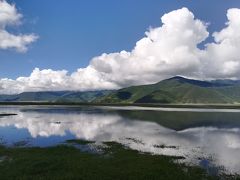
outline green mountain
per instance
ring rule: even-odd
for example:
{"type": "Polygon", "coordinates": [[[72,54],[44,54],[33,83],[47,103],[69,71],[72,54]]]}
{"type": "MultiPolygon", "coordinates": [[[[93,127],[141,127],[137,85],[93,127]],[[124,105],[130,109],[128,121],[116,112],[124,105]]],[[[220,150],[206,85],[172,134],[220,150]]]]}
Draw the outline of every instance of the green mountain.
{"type": "Polygon", "coordinates": [[[56,91],[36,92],[25,92],[15,95],[0,95],[0,102],[12,102],[31,101],[38,101],[57,102],[90,102],[96,99],[97,98],[108,95],[111,91],[106,91],[88,91],[84,92],[66,91],[56,91]]]}
{"type": "Polygon", "coordinates": [[[129,87],[114,91],[88,91],[84,92],[74,91],[60,91],[32,92],[25,92],[20,94],[14,95],[0,95],[0,102],[12,102],[33,101],[56,102],[81,102],[108,103],[152,103],[175,104],[229,104],[240,103],[240,81],[228,80],[200,81],[177,76],[172,78],[161,81],[155,84],[136,86],[129,87]]]}
{"type": "Polygon", "coordinates": [[[106,96],[98,98],[94,101],[102,103],[161,103],[184,104],[213,104],[240,103],[240,81],[226,80],[204,81],[200,81],[191,79],[187,79],[182,77],[177,76],[172,78],[161,81],[155,84],[136,86],[121,89],[117,91],[113,92],[106,96]]]}

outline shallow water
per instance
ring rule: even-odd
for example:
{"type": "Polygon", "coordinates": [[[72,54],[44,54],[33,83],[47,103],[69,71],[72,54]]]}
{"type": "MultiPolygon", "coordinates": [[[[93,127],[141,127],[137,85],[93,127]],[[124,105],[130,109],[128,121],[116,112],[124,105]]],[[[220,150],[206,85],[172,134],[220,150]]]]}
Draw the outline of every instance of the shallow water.
{"type": "Polygon", "coordinates": [[[124,144],[129,147],[144,152],[149,152],[155,154],[181,156],[185,158],[183,162],[191,164],[198,164],[204,167],[210,171],[215,171],[215,169],[222,169],[222,171],[229,173],[236,173],[240,174],[240,110],[234,110],[197,109],[155,108],[121,107],[88,107],[48,106],[0,106],[0,113],[16,113],[16,116],[12,116],[0,117],[0,143],[9,146],[39,146],[44,147],[56,145],[62,143],[70,139],[78,139],[94,141],[100,143],[104,141],[115,141],[124,144]]]}

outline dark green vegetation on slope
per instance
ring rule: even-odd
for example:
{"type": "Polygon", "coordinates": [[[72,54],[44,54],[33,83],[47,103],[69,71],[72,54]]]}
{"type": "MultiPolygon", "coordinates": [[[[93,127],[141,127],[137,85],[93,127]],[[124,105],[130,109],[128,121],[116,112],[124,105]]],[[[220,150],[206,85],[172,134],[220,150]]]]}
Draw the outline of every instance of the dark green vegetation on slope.
{"type": "Polygon", "coordinates": [[[109,94],[112,91],[88,91],[84,92],[64,91],[56,91],[50,92],[52,91],[47,91],[45,92],[25,92],[20,94],[14,95],[0,95],[0,101],[3,102],[10,102],[35,101],[58,102],[90,102],[98,98],[109,94]]]}
{"type": "Polygon", "coordinates": [[[160,103],[164,104],[168,103],[177,104],[227,104],[240,103],[240,86],[239,81],[224,80],[210,81],[201,81],[183,78],[184,77],[172,77],[174,78],[167,79],[155,84],[129,87],[122,89],[100,98],[96,99],[96,102],[105,103],[160,103]]]}
{"type": "Polygon", "coordinates": [[[154,156],[150,154],[140,153],[136,151],[128,149],[116,143],[109,142],[105,144],[109,147],[107,148],[103,148],[102,154],[94,154],[83,152],[72,146],[60,146],[45,148],[10,148],[0,147],[0,178],[3,179],[77,179],[139,179],[199,179],[216,179],[218,178],[207,175],[203,169],[196,167],[189,167],[182,164],[174,163],[173,160],[177,160],[178,158],[163,156],[154,156]]]}

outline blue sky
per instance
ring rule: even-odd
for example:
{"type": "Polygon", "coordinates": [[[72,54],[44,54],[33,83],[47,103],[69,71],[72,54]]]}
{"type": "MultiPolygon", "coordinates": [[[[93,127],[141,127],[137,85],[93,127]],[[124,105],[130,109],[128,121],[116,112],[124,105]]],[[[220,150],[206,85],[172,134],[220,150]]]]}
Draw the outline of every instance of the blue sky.
{"type": "Polygon", "coordinates": [[[84,91],[106,89],[117,89],[134,85],[151,84],[175,76],[183,76],[189,78],[205,80],[222,79],[240,79],[240,0],[203,0],[199,1],[189,0],[128,0],[116,1],[104,0],[100,1],[94,0],[30,0],[0,0],[0,94],[14,94],[27,91],[54,91],[65,90],[84,91]]]}
{"type": "Polygon", "coordinates": [[[11,27],[10,31],[16,32],[33,33],[38,35],[39,39],[31,45],[26,53],[19,53],[12,50],[0,50],[0,57],[1,61],[0,72],[0,78],[11,78],[15,79],[19,76],[28,76],[34,68],[60,70],[65,69],[71,72],[75,71],[78,67],[86,67],[92,57],[100,55],[105,52],[106,53],[117,52],[123,50],[131,50],[137,41],[143,37],[145,32],[150,26],[155,27],[161,25],[160,18],[164,13],[183,7],[187,7],[194,13],[196,17],[212,24],[207,28],[210,32],[215,31],[225,26],[227,9],[234,7],[240,8],[240,1],[236,0],[203,0],[199,1],[183,0],[170,0],[166,1],[160,0],[123,0],[119,1],[105,0],[100,1],[94,0],[44,0],[32,1],[12,0],[8,3],[15,3],[18,10],[24,16],[22,25],[17,27],[11,27]]]}

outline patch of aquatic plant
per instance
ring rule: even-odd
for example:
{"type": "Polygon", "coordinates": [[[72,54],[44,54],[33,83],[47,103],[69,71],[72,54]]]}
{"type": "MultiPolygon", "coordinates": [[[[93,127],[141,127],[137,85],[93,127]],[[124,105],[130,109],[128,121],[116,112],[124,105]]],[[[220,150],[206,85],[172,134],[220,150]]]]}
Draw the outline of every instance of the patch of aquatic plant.
{"type": "Polygon", "coordinates": [[[94,141],[83,140],[79,139],[70,139],[72,140],[68,140],[65,142],[70,143],[79,144],[84,145],[88,144],[95,143],[94,141]]]}
{"type": "Polygon", "coordinates": [[[15,142],[13,144],[14,147],[23,147],[27,145],[28,143],[28,141],[23,141],[25,140],[21,141],[15,142]]]}
{"type": "Polygon", "coordinates": [[[18,114],[10,113],[2,113],[1,112],[0,117],[9,116],[13,116],[18,114]]]}
{"type": "Polygon", "coordinates": [[[160,148],[164,149],[165,148],[176,149],[179,147],[175,146],[169,146],[162,144],[160,145],[154,145],[152,146],[156,148],[160,148]]]}
{"type": "Polygon", "coordinates": [[[0,146],[6,144],[6,143],[3,138],[0,137],[0,146]]]}
{"type": "Polygon", "coordinates": [[[137,144],[141,144],[144,145],[144,143],[140,140],[133,138],[126,138],[126,140],[129,140],[137,144]]]}

